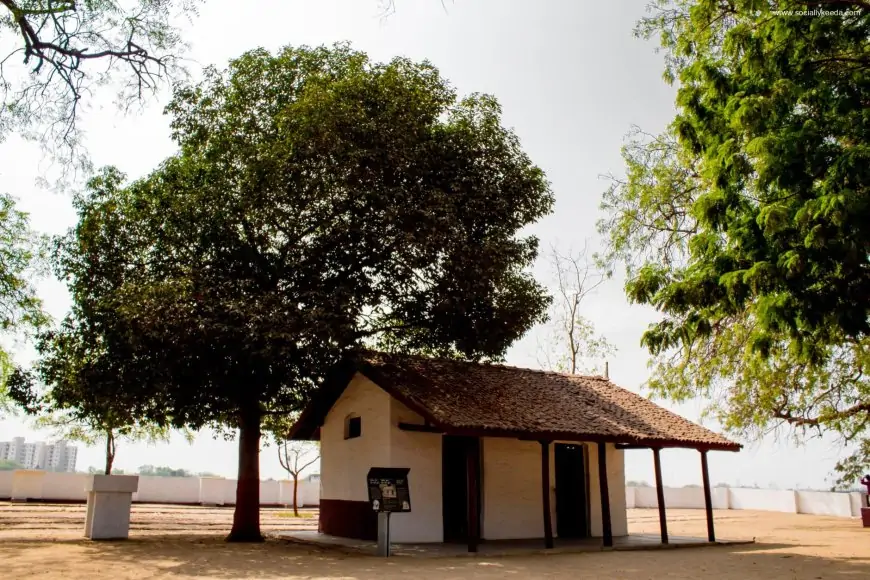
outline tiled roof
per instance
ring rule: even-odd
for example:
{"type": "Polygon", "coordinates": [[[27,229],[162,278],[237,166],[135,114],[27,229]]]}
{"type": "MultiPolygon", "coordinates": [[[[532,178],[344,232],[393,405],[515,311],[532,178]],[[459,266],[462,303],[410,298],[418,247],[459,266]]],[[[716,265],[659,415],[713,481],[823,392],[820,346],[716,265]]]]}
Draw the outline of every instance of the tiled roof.
{"type": "MultiPolygon", "coordinates": [[[[546,439],[588,440],[707,449],[739,450],[741,446],[601,377],[571,375],[490,364],[471,363],[414,356],[369,353],[357,360],[354,368],[437,427],[448,433],[546,439]]],[[[322,421],[323,417],[316,418],[308,411],[299,421],[322,421]]],[[[321,404],[319,414],[325,415],[329,408],[321,404]]]]}

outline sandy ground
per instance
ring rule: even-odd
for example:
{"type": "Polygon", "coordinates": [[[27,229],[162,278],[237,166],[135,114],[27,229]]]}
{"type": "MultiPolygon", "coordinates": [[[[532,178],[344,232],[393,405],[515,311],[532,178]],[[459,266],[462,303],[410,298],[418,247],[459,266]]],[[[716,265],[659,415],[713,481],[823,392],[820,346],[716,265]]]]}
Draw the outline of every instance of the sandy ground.
{"type": "MultiPolygon", "coordinates": [[[[484,558],[428,559],[393,558],[388,560],[317,550],[274,539],[258,545],[226,544],[223,539],[232,517],[231,509],[134,505],[131,539],[125,542],[91,542],[81,539],[84,506],[15,505],[0,503],[0,579],[43,578],[71,580],[182,579],[216,580],[237,578],[362,580],[411,579],[607,578],[730,579],[762,578],[815,579],[870,579],[870,529],[863,529],[855,519],[743,511],[716,512],[717,536],[724,538],[757,538],[755,545],[632,552],[614,552],[484,558]]],[[[705,536],[703,511],[671,510],[668,515],[670,532],[675,535],[705,536]]],[[[264,531],[313,528],[315,518],[293,518],[284,510],[263,510],[264,531]]],[[[659,530],[656,510],[629,510],[630,533],[655,533],[659,530]]]]}

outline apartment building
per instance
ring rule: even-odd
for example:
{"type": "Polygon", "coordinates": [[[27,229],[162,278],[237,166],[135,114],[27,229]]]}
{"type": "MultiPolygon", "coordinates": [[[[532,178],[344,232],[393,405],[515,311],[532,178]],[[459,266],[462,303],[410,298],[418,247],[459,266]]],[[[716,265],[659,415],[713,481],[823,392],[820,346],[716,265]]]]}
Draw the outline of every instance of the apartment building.
{"type": "Polygon", "coordinates": [[[38,442],[26,443],[23,437],[15,437],[12,441],[0,442],[0,459],[16,462],[26,469],[41,469],[51,471],[74,472],[77,458],[77,447],[70,445],[65,441],[61,440],[54,443],[38,442]]]}

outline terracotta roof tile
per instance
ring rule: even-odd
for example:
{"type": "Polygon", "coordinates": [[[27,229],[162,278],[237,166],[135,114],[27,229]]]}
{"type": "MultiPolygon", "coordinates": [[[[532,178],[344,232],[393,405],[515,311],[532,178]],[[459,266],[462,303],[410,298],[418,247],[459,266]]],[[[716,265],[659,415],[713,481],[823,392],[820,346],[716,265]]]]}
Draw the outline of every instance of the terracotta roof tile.
{"type": "Polygon", "coordinates": [[[549,436],[574,437],[631,443],[731,450],[739,450],[741,446],[601,377],[571,375],[490,364],[469,363],[412,356],[373,353],[364,356],[356,366],[361,373],[446,431],[483,431],[521,437],[549,436]]]}

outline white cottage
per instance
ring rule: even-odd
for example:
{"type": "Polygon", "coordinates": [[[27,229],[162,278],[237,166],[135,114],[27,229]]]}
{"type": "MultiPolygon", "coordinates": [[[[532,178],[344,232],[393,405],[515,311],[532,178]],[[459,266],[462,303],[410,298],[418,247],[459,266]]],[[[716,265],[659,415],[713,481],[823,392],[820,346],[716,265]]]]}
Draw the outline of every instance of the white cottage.
{"type": "MultiPolygon", "coordinates": [[[[601,537],[604,545],[612,545],[614,537],[627,535],[623,448],[653,448],[658,481],[662,478],[658,450],[666,446],[699,449],[707,498],[709,540],[714,539],[706,459],[707,450],[739,451],[740,446],[600,377],[568,375],[511,367],[371,352],[339,366],[292,428],[291,439],[321,441],[320,531],[325,534],[362,539],[376,539],[377,517],[368,502],[367,473],[371,467],[408,467],[412,511],[392,517],[392,540],[397,543],[463,542],[474,552],[480,541],[539,538],[550,548],[554,538],[601,537]]],[[[665,514],[661,507],[662,540],[667,541],[665,514]]]]}

